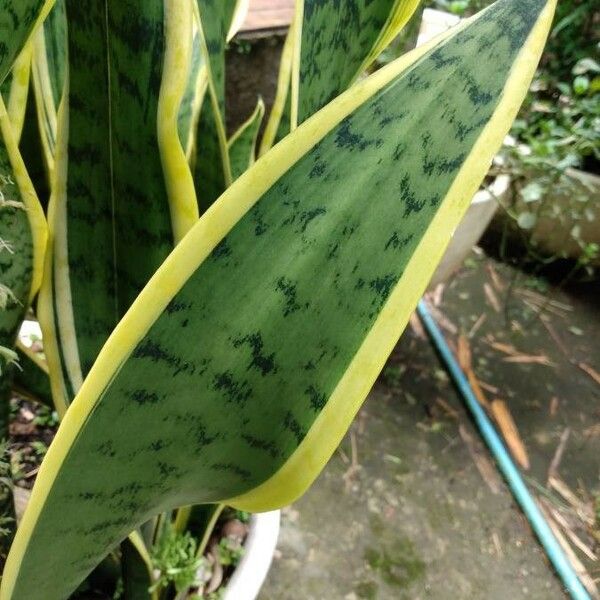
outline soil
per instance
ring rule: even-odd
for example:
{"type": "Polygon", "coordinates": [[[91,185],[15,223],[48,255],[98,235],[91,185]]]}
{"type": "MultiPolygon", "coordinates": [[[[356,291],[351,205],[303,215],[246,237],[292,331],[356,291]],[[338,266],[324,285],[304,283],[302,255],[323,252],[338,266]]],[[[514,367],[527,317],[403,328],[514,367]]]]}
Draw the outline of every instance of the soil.
{"type": "MultiPolygon", "coordinates": [[[[266,109],[265,115],[269,115],[275,97],[280,57],[285,37],[281,35],[274,35],[250,40],[243,39],[232,42],[227,52],[226,89],[227,108],[226,113],[226,121],[228,136],[232,135],[243,122],[251,115],[255,108],[259,97],[263,99],[266,109]]],[[[265,129],[266,121],[264,118],[261,131],[265,129]]]]}

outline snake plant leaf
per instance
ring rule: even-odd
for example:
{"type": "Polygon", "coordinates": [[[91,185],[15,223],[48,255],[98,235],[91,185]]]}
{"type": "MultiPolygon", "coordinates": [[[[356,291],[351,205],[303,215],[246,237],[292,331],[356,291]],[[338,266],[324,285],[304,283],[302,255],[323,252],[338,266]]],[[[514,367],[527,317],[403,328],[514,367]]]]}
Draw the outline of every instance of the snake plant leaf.
{"type": "Polygon", "coordinates": [[[57,113],[64,89],[67,55],[67,29],[65,0],[57,0],[43,24],[33,36],[33,55],[32,78],[35,95],[38,122],[46,166],[49,173],[53,172],[54,164],[54,158],[57,130],[57,113]]]}
{"type": "Polygon", "coordinates": [[[53,4],[54,0],[0,0],[0,83],[2,83],[9,72],[14,62],[34,30],[45,19],[53,4]]]}
{"type": "Polygon", "coordinates": [[[0,91],[5,102],[15,141],[19,144],[24,123],[29,89],[32,51],[32,45],[30,41],[23,49],[15,61],[11,71],[0,87],[0,91]]]}
{"type": "Polygon", "coordinates": [[[90,5],[74,0],[67,0],[69,68],[68,86],[59,113],[53,193],[50,204],[51,254],[40,302],[40,319],[52,372],[61,371],[51,366],[59,363],[68,377],[64,386],[55,385],[58,406],[64,404],[64,389],[68,402],[76,392],[108,336],[146,282],[198,216],[191,175],[178,135],[177,122],[179,103],[185,91],[187,70],[178,61],[191,55],[191,28],[186,36],[186,27],[192,22],[180,11],[164,10],[171,0],[111,0],[90,5]],[[171,36],[174,42],[166,47],[165,36],[171,36]],[[165,14],[174,22],[164,24],[165,14]],[[100,60],[106,68],[97,68],[100,60]],[[168,67],[163,74],[163,60],[168,67]]]}
{"type": "Polygon", "coordinates": [[[271,148],[274,143],[285,136],[289,131],[289,126],[291,110],[291,96],[290,91],[291,81],[292,65],[294,54],[294,46],[296,38],[297,20],[298,19],[294,18],[289,28],[281,53],[275,98],[263,133],[259,149],[259,156],[261,156],[271,148]]]}
{"type": "Polygon", "coordinates": [[[45,61],[47,64],[49,83],[51,89],[54,106],[58,108],[64,89],[64,84],[67,67],[67,28],[66,7],[65,0],[56,0],[53,6],[43,24],[43,47],[45,51],[45,61]]]}
{"type": "Polygon", "coordinates": [[[264,114],[265,108],[263,100],[259,98],[256,108],[248,120],[244,122],[230,139],[228,143],[228,147],[231,164],[232,176],[235,181],[242,174],[254,163],[256,155],[256,148],[257,138],[264,114]]]}
{"type": "Polygon", "coordinates": [[[201,106],[202,106],[208,83],[208,70],[204,61],[199,30],[193,31],[192,56],[185,93],[181,103],[178,119],[179,136],[187,157],[188,163],[192,163],[201,106]]]}
{"type": "Polygon", "coordinates": [[[130,537],[124,540],[121,544],[121,560],[122,574],[124,587],[122,596],[123,600],[147,600],[150,598],[154,600],[157,596],[149,594],[149,590],[152,585],[152,562],[145,545],[138,532],[134,532],[130,537]]]}
{"type": "MultiPolygon", "coordinates": [[[[394,38],[408,21],[419,4],[419,0],[343,0],[339,2],[325,2],[321,0],[300,0],[296,5],[295,25],[290,31],[292,49],[291,56],[283,52],[281,65],[282,77],[290,77],[290,87],[278,89],[278,94],[288,97],[289,111],[284,119],[275,111],[271,114],[268,132],[277,131],[276,142],[352,84],[394,38]]],[[[284,102],[278,97],[275,105],[284,102]]],[[[265,145],[261,153],[268,149],[265,145]]]]}
{"type": "Polygon", "coordinates": [[[196,196],[198,200],[199,212],[204,213],[218,197],[232,183],[231,167],[228,153],[224,121],[219,111],[209,78],[207,89],[200,113],[196,135],[196,144],[193,173],[196,196]]]}
{"type": "Polygon", "coordinates": [[[19,368],[14,371],[14,386],[21,396],[31,397],[34,400],[52,408],[54,407],[51,390],[47,363],[35,352],[17,341],[16,348],[19,368]]]}
{"type": "Polygon", "coordinates": [[[207,65],[207,89],[201,110],[196,137],[196,148],[194,170],[194,180],[200,211],[204,212],[230,184],[232,180],[225,128],[225,51],[229,31],[236,8],[237,0],[197,0],[197,6],[201,33],[202,49],[207,65]]]}
{"type": "MultiPolygon", "coordinates": [[[[46,225],[43,213],[19,152],[9,116],[2,100],[0,98],[0,347],[12,350],[16,342],[17,333],[29,305],[40,286],[42,271],[42,263],[46,240],[46,225]]],[[[7,408],[6,398],[3,399],[0,421],[0,427],[6,427],[7,408]]],[[[10,376],[12,369],[7,369],[3,363],[0,377],[4,380],[10,376]]],[[[9,388],[3,380],[2,388],[5,392],[9,388]]]]}
{"type": "Polygon", "coordinates": [[[392,350],[457,225],[517,113],[535,71],[553,15],[555,0],[501,0],[450,32],[381,69],[326,106],[255,163],[194,226],[152,278],[108,340],[69,410],[45,459],[5,567],[0,600],[31,598],[43,587],[47,600],[64,599],[106,553],[135,527],[161,511],[184,505],[221,502],[245,510],[268,510],[291,502],[306,490],[331,456],[392,350]]]}
{"type": "Polygon", "coordinates": [[[194,178],[200,211],[204,212],[225,189],[230,185],[233,180],[227,142],[225,124],[225,56],[226,44],[235,34],[242,24],[248,8],[248,0],[196,0],[201,29],[202,47],[207,65],[207,92],[204,96],[197,129],[194,162],[194,178]]]}

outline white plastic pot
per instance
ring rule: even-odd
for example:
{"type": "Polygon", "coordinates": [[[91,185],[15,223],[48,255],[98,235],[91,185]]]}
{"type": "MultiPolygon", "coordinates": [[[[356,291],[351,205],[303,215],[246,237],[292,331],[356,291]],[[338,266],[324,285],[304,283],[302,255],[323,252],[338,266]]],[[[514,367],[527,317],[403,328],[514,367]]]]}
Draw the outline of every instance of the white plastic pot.
{"type": "Polygon", "coordinates": [[[252,515],[250,522],[249,532],[245,542],[243,555],[224,591],[223,600],[255,600],[265,580],[273,558],[278,538],[280,526],[280,510],[252,515]]]}

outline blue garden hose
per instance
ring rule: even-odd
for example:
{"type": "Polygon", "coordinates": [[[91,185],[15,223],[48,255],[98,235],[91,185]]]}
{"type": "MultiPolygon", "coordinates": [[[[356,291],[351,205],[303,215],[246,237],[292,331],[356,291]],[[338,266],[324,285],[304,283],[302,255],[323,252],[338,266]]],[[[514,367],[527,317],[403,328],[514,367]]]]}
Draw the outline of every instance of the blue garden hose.
{"type": "Polygon", "coordinates": [[[514,496],[530,523],[549,559],[571,597],[575,600],[591,600],[590,596],[582,584],[525,484],[520,473],[487,415],[476,398],[468,381],[426,305],[425,301],[420,300],[417,310],[422,322],[460,392],[481,434],[494,457],[514,496]]]}

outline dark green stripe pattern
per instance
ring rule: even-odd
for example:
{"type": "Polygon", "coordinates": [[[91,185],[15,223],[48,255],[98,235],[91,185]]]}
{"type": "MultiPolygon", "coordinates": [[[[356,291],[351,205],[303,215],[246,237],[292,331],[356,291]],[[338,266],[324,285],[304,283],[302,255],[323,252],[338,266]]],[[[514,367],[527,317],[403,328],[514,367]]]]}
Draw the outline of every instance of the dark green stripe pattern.
{"type": "Polygon", "coordinates": [[[70,289],[78,350],[84,376],[92,365],[100,349],[119,320],[151,276],[173,247],[172,225],[158,147],[156,122],[164,51],[163,0],[107,0],[103,2],[83,3],[78,0],[66,0],[69,31],[69,73],[70,77],[67,199],[67,231],[70,289]]]}
{"type": "Polygon", "coordinates": [[[339,0],[332,2],[328,0],[305,0],[301,47],[299,101],[298,120],[300,124],[347,88],[356,76],[361,65],[370,52],[383,29],[397,0],[339,0]]]}
{"type": "Polygon", "coordinates": [[[545,3],[541,0],[500,0],[475,21],[433,49],[334,128],[269,189],[196,270],[115,374],[73,443],[42,508],[25,553],[13,597],[21,600],[44,588],[46,600],[64,599],[105,554],[138,524],[171,507],[222,500],[249,491],[272,476],[297,449],[337,385],[398,281],[466,158],[494,112],[513,63],[545,3]]]}
{"type": "Polygon", "coordinates": [[[45,4],[45,0],[0,0],[0,83],[5,79],[15,60],[27,41],[45,4]]]}
{"type": "MultiPolygon", "coordinates": [[[[300,124],[347,88],[356,77],[363,62],[371,52],[388,19],[396,1],[392,0],[304,0],[304,10],[302,28],[299,81],[298,116],[298,124],[300,124]]],[[[281,140],[290,130],[290,114],[288,102],[275,140],[281,140]]]]}
{"type": "Polygon", "coordinates": [[[54,104],[58,108],[63,93],[67,56],[67,29],[65,0],[56,0],[56,2],[45,20],[43,25],[47,60],[54,104]]]}

